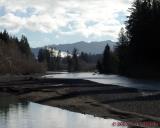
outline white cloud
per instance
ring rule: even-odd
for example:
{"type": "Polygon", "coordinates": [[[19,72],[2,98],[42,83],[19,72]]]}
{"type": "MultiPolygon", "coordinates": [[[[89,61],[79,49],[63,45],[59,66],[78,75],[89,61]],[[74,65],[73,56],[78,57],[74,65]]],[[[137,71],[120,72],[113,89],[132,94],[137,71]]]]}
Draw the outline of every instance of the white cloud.
{"type": "Polygon", "coordinates": [[[10,13],[9,13],[1,17],[0,18],[0,27],[5,29],[9,29],[15,32],[18,32],[24,24],[25,22],[25,20],[15,16],[16,15],[14,15],[10,13]]]}
{"type": "Polygon", "coordinates": [[[120,12],[124,13],[124,15],[128,15],[127,9],[130,7],[130,2],[133,0],[6,0],[0,0],[0,5],[5,6],[6,10],[6,15],[1,17],[0,18],[0,28],[4,27],[11,31],[16,32],[24,28],[29,30],[47,33],[56,32],[60,34],[66,34],[64,35],[78,33],[86,37],[93,36],[103,36],[108,35],[116,38],[120,29],[122,25],[118,19],[117,20],[118,15],[116,15],[120,12]],[[19,11],[27,13],[27,8],[34,8],[35,12],[31,16],[27,17],[20,17],[15,15],[15,12],[19,11]],[[64,31],[61,29],[62,27],[67,29],[69,31],[64,31]],[[94,22],[94,24],[88,25],[89,22],[94,22]]]}

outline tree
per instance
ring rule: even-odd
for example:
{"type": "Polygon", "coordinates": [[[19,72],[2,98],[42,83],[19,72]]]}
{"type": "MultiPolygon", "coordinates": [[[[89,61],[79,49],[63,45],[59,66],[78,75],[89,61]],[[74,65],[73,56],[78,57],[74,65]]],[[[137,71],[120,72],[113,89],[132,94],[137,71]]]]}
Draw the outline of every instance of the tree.
{"type": "Polygon", "coordinates": [[[102,61],[98,60],[97,65],[96,66],[100,73],[110,74],[111,73],[117,73],[117,65],[118,61],[117,63],[117,58],[114,52],[111,52],[110,49],[109,45],[107,44],[103,53],[102,61]]]}
{"type": "Polygon", "coordinates": [[[107,44],[104,51],[102,60],[103,70],[104,73],[111,73],[111,68],[110,70],[111,63],[110,62],[111,58],[110,49],[109,45],[107,44]]]}
{"type": "Polygon", "coordinates": [[[72,60],[70,55],[68,51],[67,52],[67,68],[68,72],[71,72],[72,70],[72,60]]]}
{"type": "Polygon", "coordinates": [[[38,61],[40,62],[44,62],[45,60],[43,52],[43,49],[40,49],[38,53],[38,61]]]}
{"type": "Polygon", "coordinates": [[[96,66],[96,67],[100,73],[103,73],[103,69],[102,64],[100,60],[98,60],[96,66]]]}
{"type": "Polygon", "coordinates": [[[30,47],[28,43],[28,41],[26,37],[22,36],[21,40],[20,41],[17,37],[9,35],[7,31],[5,29],[4,32],[0,32],[0,74],[4,74],[8,73],[13,74],[28,74],[35,73],[44,72],[45,70],[44,66],[38,63],[32,55],[30,47]]]}
{"type": "Polygon", "coordinates": [[[19,47],[22,53],[23,54],[27,56],[27,57],[32,55],[31,52],[31,50],[27,39],[23,34],[19,43],[19,47]]]}
{"type": "Polygon", "coordinates": [[[126,33],[122,28],[119,35],[119,40],[116,47],[116,53],[118,57],[119,68],[119,72],[124,75],[137,76],[141,77],[144,76],[152,76],[149,74],[159,74],[160,76],[160,69],[159,65],[160,65],[159,53],[160,47],[159,43],[160,41],[159,34],[158,34],[160,30],[160,0],[135,0],[132,5],[132,8],[130,8],[131,15],[128,18],[125,25],[126,25],[126,33]]]}
{"type": "Polygon", "coordinates": [[[50,51],[49,50],[44,48],[45,49],[40,49],[38,53],[38,61],[41,63],[46,63],[47,65],[48,70],[51,69],[53,69],[52,64],[50,51]]]}
{"type": "Polygon", "coordinates": [[[61,51],[59,49],[55,62],[56,60],[55,64],[56,62],[56,70],[60,70],[60,66],[61,56],[61,51]]]}
{"type": "Polygon", "coordinates": [[[82,51],[79,58],[84,61],[87,62],[89,61],[88,54],[83,52],[82,51]]]}
{"type": "Polygon", "coordinates": [[[10,38],[10,37],[7,31],[5,29],[0,35],[1,39],[6,43],[8,43],[8,41],[10,38]]]}
{"type": "Polygon", "coordinates": [[[79,66],[78,55],[78,50],[75,48],[74,48],[72,53],[73,57],[72,56],[73,67],[73,71],[78,71],[79,70],[79,66]]]}
{"type": "Polygon", "coordinates": [[[119,65],[118,69],[120,74],[126,74],[128,69],[128,65],[129,57],[128,58],[129,52],[129,41],[127,36],[123,28],[122,27],[120,32],[119,35],[118,44],[117,42],[116,48],[115,50],[119,60],[119,65]]]}

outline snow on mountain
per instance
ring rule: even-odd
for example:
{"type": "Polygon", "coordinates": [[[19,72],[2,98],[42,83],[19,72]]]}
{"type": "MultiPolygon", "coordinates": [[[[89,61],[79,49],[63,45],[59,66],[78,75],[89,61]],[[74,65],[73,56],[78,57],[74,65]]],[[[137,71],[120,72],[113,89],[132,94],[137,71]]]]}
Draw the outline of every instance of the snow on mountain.
{"type": "Polygon", "coordinates": [[[63,58],[67,57],[67,55],[72,56],[72,55],[66,52],[58,50],[52,47],[53,48],[49,47],[44,47],[48,50],[49,50],[52,55],[52,56],[56,57],[59,56],[63,58]]]}

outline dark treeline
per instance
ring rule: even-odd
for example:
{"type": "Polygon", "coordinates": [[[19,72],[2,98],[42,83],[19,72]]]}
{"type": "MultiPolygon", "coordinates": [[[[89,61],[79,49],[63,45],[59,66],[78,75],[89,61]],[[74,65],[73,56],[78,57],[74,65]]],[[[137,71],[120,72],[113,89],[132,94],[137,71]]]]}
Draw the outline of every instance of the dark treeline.
{"type": "Polygon", "coordinates": [[[118,73],[118,59],[115,53],[115,52],[110,50],[110,46],[108,45],[107,44],[104,50],[104,52],[101,59],[99,60],[98,61],[96,66],[100,73],[109,74],[114,74],[118,73]]]}
{"type": "Polygon", "coordinates": [[[60,69],[61,55],[61,51],[59,51],[57,55],[54,55],[54,54],[53,50],[50,50],[46,48],[42,48],[44,49],[40,49],[38,55],[38,60],[40,63],[44,63],[46,66],[48,71],[49,70],[51,71],[58,70],[60,69]]]}
{"type": "Polygon", "coordinates": [[[74,49],[72,52],[72,53],[67,52],[67,55],[62,57],[61,52],[62,51],[58,51],[58,52],[56,55],[54,49],[52,48],[42,48],[44,49],[40,49],[38,55],[38,61],[47,65],[49,71],[65,71],[63,70],[70,72],[88,71],[92,71],[96,69],[96,64],[97,60],[102,56],[100,55],[96,55],[88,54],[83,52],[79,53],[78,49],[74,49]]]}
{"type": "Polygon", "coordinates": [[[22,36],[20,40],[17,37],[9,35],[7,31],[5,30],[2,32],[0,32],[0,74],[7,74],[5,73],[14,74],[27,74],[43,72],[45,70],[43,67],[43,65],[38,63],[35,59],[31,51],[27,38],[23,35],[22,36]]]}
{"type": "Polygon", "coordinates": [[[97,66],[100,72],[107,73],[115,73],[115,71],[121,74],[129,76],[140,77],[151,77],[160,76],[160,60],[159,56],[160,46],[160,39],[159,35],[160,27],[160,1],[158,0],[137,0],[133,2],[132,8],[129,9],[131,13],[127,20],[125,24],[126,25],[125,29],[121,29],[121,31],[119,35],[119,42],[118,42],[114,52],[111,52],[109,46],[106,46],[103,56],[103,59],[97,63],[97,66]]]}

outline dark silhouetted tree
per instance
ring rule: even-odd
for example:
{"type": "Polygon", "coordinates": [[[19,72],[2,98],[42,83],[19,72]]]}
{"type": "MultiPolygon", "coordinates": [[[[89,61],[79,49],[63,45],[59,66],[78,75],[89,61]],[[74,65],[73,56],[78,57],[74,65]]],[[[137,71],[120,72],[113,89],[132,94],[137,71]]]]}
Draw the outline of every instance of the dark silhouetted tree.
{"type": "Polygon", "coordinates": [[[160,0],[135,0],[132,5],[132,9],[131,7],[130,10],[131,13],[126,22],[126,32],[122,29],[119,35],[119,42],[117,43],[116,50],[119,60],[119,72],[122,74],[139,77],[152,76],[160,74],[160,69],[159,65],[160,65],[159,55],[160,45],[159,46],[160,41],[159,34],[158,34],[160,30],[160,0]]]}
{"type": "Polygon", "coordinates": [[[67,52],[67,59],[66,57],[67,61],[67,68],[68,72],[71,72],[72,70],[72,59],[68,51],[67,52]]]}
{"type": "Polygon", "coordinates": [[[40,49],[38,55],[38,61],[42,63],[42,62],[47,64],[48,70],[52,70],[51,69],[53,70],[52,62],[53,63],[50,52],[48,49],[44,48],[45,49],[40,49]]]}
{"type": "Polygon", "coordinates": [[[104,73],[111,73],[111,67],[110,69],[111,63],[110,62],[111,58],[110,49],[109,45],[107,44],[104,51],[102,60],[103,70],[104,73]]]}
{"type": "Polygon", "coordinates": [[[79,57],[80,59],[86,62],[89,62],[88,54],[83,52],[82,51],[79,57]]]}
{"type": "Polygon", "coordinates": [[[96,66],[97,70],[98,68],[99,73],[103,73],[103,69],[102,64],[100,60],[98,60],[96,66]]]}
{"type": "Polygon", "coordinates": [[[79,70],[79,64],[78,55],[78,51],[75,47],[72,53],[73,57],[72,58],[73,67],[73,71],[75,71],[75,72],[79,70]]]}
{"type": "Polygon", "coordinates": [[[119,62],[118,66],[119,64],[118,69],[120,74],[127,74],[128,67],[129,55],[128,57],[129,53],[129,41],[127,36],[123,28],[122,28],[119,34],[119,37],[118,42],[115,49],[116,54],[118,55],[119,62]]]}
{"type": "Polygon", "coordinates": [[[22,54],[26,55],[27,57],[32,55],[31,52],[31,50],[27,39],[23,34],[19,43],[20,51],[21,49],[22,54]]]}
{"type": "Polygon", "coordinates": [[[61,58],[61,51],[59,50],[55,60],[56,66],[56,70],[60,70],[60,66],[61,58]]]}
{"type": "Polygon", "coordinates": [[[97,62],[97,66],[96,66],[98,69],[100,73],[110,74],[113,73],[117,73],[118,66],[117,65],[118,61],[116,56],[114,52],[111,51],[109,45],[107,44],[103,53],[102,62],[100,61],[97,62]]]}

